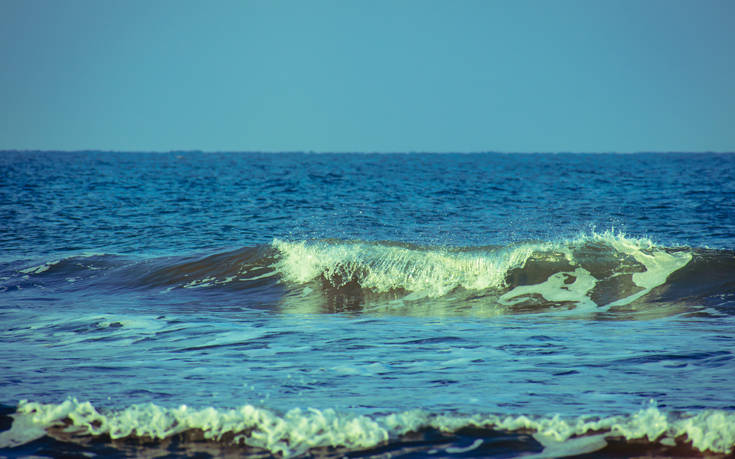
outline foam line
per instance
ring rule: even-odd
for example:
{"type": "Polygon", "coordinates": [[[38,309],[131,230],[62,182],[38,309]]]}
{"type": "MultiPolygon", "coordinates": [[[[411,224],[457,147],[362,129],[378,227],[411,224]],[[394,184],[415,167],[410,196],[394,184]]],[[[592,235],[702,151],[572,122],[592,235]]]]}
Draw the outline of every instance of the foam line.
{"type": "Polygon", "coordinates": [[[90,403],[70,399],[60,404],[47,404],[23,401],[18,406],[11,429],[0,434],[0,448],[19,446],[42,436],[47,429],[61,428],[76,435],[98,436],[107,435],[112,439],[129,438],[162,439],[191,430],[200,430],[206,440],[227,441],[265,449],[273,453],[288,456],[306,453],[309,449],[319,447],[345,447],[355,450],[373,447],[427,427],[450,433],[466,427],[471,427],[510,431],[527,430],[535,432],[546,449],[546,455],[569,455],[592,451],[604,447],[605,438],[614,436],[670,444],[673,438],[681,439],[702,452],[729,453],[735,445],[735,412],[708,410],[687,414],[668,414],[651,405],[631,415],[598,418],[586,417],[572,418],[514,415],[439,415],[418,410],[371,417],[337,412],[331,409],[294,409],[282,414],[248,405],[233,409],[220,410],[212,408],[193,409],[185,406],[166,408],[154,404],[134,405],[122,410],[99,411],[90,403]]]}

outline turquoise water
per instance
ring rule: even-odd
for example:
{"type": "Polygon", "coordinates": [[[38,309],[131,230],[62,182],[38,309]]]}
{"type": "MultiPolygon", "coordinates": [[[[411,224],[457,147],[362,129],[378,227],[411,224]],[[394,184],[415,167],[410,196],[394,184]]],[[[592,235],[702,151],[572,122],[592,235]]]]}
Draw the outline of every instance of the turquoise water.
{"type": "Polygon", "coordinates": [[[508,457],[525,454],[560,455],[727,454],[735,444],[735,359],[735,156],[709,154],[569,155],[417,155],[223,154],[24,153],[4,152],[0,160],[0,403],[4,406],[0,450],[3,455],[88,453],[123,456],[165,452],[173,454],[369,455],[373,454],[508,457]]]}

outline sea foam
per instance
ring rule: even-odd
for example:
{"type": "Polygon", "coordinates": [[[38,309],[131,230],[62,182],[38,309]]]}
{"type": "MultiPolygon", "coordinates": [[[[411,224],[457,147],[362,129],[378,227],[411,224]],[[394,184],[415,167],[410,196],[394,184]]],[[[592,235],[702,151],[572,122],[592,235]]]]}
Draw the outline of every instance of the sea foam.
{"type": "Polygon", "coordinates": [[[589,452],[592,444],[597,449],[604,447],[608,438],[640,439],[664,445],[688,444],[702,452],[729,453],[735,445],[735,413],[721,410],[705,410],[694,413],[676,414],[663,412],[653,404],[633,414],[605,417],[588,416],[572,418],[519,415],[485,415],[437,414],[419,410],[373,416],[339,413],[332,409],[294,409],[282,414],[267,409],[246,405],[233,409],[202,408],[196,409],[185,406],[166,408],[154,404],[136,405],[120,410],[99,410],[90,403],[70,399],[57,405],[23,401],[18,406],[11,429],[0,434],[0,447],[5,448],[24,444],[48,433],[53,436],[55,429],[65,434],[97,437],[106,436],[111,439],[134,438],[160,440],[189,431],[200,431],[206,440],[246,445],[286,456],[303,454],[315,447],[342,447],[357,451],[400,440],[401,435],[430,428],[450,434],[466,427],[507,431],[530,431],[548,449],[546,457],[556,451],[589,452]],[[597,435],[586,440],[579,439],[593,434],[597,435]]]}
{"type": "Polygon", "coordinates": [[[274,266],[284,280],[292,284],[301,285],[320,280],[333,289],[356,287],[375,293],[404,292],[407,300],[442,297],[461,289],[468,292],[495,292],[501,306],[515,306],[531,300],[552,304],[569,303],[577,307],[620,306],[630,304],[665,283],[668,277],[691,261],[693,253],[683,248],[673,249],[654,245],[650,240],[633,238],[611,232],[578,236],[574,239],[555,242],[529,242],[494,248],[434,248],[380,243],[339,241],[305,241],[291,242],[275,239],[272,245],[281,254],[274,266]],[[610,293],[612,285],[616,292],[610,293]]]}
{"type": "Polygon", "coordinates": [[[299,242],[290,242],[275,240],[272,245],[283,255],[276,267],[287,280],[298,283],[304,283],[323,276],[334,287],[341,287],[356,281],[360,287],[382,292],[401,289],[412,293],[418,297],[440,297],[459,287],[471,290],[478,290],[501,287],[504,283],[505,273],[513,267],[520,267],[533,252],[533,247],[527,246],[499,250],[491,254],[483,251],[462,252],[446,248],[440,249],[425,249],[387,245],[378,243],[305,241],[299,242]]]}

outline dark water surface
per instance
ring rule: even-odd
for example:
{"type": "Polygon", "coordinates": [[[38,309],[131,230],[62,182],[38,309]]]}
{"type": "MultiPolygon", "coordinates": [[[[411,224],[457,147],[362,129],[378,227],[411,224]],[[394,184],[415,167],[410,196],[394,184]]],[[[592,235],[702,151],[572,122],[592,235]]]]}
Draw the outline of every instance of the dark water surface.
{"type": "Polygon", "coordinates": [[[735,445],[735,170],[735,155],[693,154],[584,155],[578,154],[377,155],[157,153],[0,153],[0,455],[249,455],[558,457],[727,455],[735,445]]]}

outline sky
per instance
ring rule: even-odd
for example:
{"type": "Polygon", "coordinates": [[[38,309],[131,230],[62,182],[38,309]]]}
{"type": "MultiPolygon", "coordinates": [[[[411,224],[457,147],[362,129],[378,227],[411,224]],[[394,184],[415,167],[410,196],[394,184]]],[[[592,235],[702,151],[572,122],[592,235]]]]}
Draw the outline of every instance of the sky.
{"type": "Polygon", "coordinates": [[[127,0],[0,0],[0,149],[155,151],[481,152],[735,151],[735,2],[728,0],[507,0],[363,0],[255,1],[127,0]]]}

